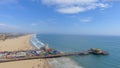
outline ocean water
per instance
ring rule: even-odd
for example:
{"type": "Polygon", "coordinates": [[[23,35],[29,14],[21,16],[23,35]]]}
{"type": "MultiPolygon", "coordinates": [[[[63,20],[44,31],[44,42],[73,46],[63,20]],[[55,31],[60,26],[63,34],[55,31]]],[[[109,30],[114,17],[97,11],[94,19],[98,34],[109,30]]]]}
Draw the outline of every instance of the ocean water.
{"type": "Polygon", "coordinates": [[[45,44],[47,44],[51,47],[61,51],[64,52],[65,52],[82,51],[87,50],[91,48],[99,48],[109,52],[110,54],[106,56],[90,55],[82,56],[78,56],[66,57],[54,59],[50,62],[51,66],[52,64],[54,68],[120,68],[120,37],[114,36],[93,36],[77,35],[59,35],[43,34],[38,34],[37,37],[39,40],[45,44]]]}

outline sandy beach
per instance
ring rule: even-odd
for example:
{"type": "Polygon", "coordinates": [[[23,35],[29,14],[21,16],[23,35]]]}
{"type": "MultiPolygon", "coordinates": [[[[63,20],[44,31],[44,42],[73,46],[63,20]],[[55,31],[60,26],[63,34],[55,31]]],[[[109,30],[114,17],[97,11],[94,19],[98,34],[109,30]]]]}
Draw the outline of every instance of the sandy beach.
{"type": "MultiPolygon", "coordinates": [[[[32,35],[24,35],[26,36],[16,37],[18,38],[7,39],[4,41],[1,40],[0,43],[0,51],[11,51],[22,50],[26,50],[33,49],[33,48],[29,41],[30,41],[30,39],[32,35]]],[[[4,63],[0,63],[0,68],[50,68],[48,63],[46,59],[37,59],[33,60],[29,60],[21,61],[10,62],[4,63]]]]}

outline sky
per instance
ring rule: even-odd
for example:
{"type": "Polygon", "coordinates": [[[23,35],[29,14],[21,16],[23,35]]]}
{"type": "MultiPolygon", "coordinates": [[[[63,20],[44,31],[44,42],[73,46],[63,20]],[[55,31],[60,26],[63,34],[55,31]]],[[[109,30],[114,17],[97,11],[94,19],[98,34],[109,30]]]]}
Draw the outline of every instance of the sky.
{"type": "Polygon", "coordinates": [[[27,32],[38,33],[57,34],[78,34],[97,35],[120,35],[120,0],[0,0],[0,32],[27,32]]]}

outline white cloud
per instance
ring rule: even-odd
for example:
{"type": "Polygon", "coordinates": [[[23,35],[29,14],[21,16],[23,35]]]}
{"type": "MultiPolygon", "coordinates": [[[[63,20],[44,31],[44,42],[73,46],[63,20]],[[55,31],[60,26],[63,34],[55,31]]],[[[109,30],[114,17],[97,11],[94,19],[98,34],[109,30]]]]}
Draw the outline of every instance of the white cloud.
{"type": "Polygon", "coordinates": [[[101,0],[42,0],[42,3],[49,6],[54,6],[56,11],[61,13],[70,14],[78,13],[86,11],[91,10],[98,8],[105,8],[109,6],[110,5],[106,3],[101,0]]]}
{"type": "Polygon", "coordinates": [[[88,3],[86,4],[90,3],[97,2],[97,0],[44,0],[42,1],[44,4],[57,5],[66,5],[64,4],[69,5],[76,4],[76,5],[80,4],[84,4],[88,3]]]}
{"type": "Polygon", "coordinates": [[[80,22],[87,23],[92,21],[92,18],[90,17],[86,17],[88,18],[80,18],[80,22]]]}
{"type": "Polygon", "coordinates": [[[0,23],[0,28],[5,29],[9,29],[7,28],[12,29],[18,29],[19,27],[14,25],[4,24],[5,23],[0,23]]]}
{"type": "Polygon", "coordinates": [[[10,24],[0,23],[0,32],[26,32],[29,31],[25,29],[27,28],[23,27],[16,25],[10,24]]]}
{"type": "Polygon", "coordinates": [[[85,9],[82,7],[78,7],[72,6],[74,7],[70,7],[60,8],[55,11],[57,11],[61,13],[71,14],[76,13],[82,12],[86,10],[87,9],[85,9]]]}

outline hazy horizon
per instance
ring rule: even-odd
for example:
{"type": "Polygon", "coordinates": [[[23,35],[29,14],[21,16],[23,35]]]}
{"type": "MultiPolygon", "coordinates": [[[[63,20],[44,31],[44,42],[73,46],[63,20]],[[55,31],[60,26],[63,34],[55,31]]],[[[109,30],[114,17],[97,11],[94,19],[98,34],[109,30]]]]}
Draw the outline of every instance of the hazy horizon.
{"type": "Polygon", "coordinates": [[[10,32],[17,33],[32,33],[51,34],[69,34],[88,35],[105,35],[120,36],[120,15],[119,11],[120,13],[119,7],[120,9],[120,1],[99,0],[0,0],[0,33],[12,33],[10,32]]]}

